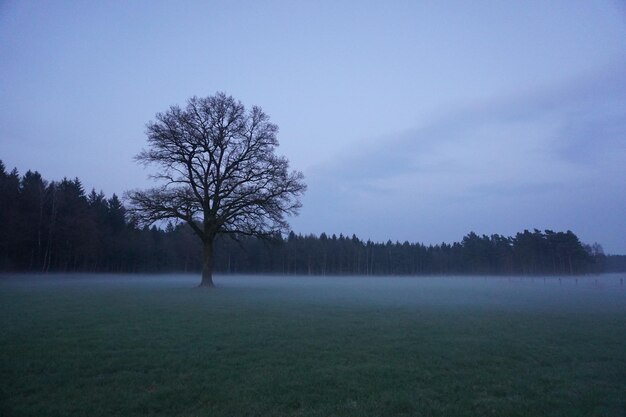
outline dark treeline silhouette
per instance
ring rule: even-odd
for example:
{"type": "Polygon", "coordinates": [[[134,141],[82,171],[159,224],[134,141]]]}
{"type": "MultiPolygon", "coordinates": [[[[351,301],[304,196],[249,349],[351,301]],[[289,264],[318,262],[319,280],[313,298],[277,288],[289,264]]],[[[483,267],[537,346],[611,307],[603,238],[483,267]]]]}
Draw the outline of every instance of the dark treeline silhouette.
{"type": "Polygon", "coordinates": [[[603,272],[626,272],[626,255],[607,255],[603,257],[603,272]]]}
{"type": "Polygon", "coordinates": [[[217,256],[216,269],[223,272],[240,273],[265,272],[270,273],[324,275],[388,275],[473,274],[576,274],[602,271],[604,257],[600,245],[584,246],[573,232],[535,231],[519,233],[514,237],[506,237],[498,235],[480,236],[470,232],[462,241],[451,244],[425,245],[417,243],[397,242],[376,243],[369,241],[365,242],[354,236],[350,237],[322,234],[318,237],[297,235],[292,232],[283,240],[278,236],[274,244],[244,237],[240,242],[222,241],[217,256]]]}
{"type": "MultiPolygon", "coordinates": [[[[125,207],[115,194],[108,199],[102,192],[86,192],[78,178],[47,182],[38,172],[27,171],[22,177],[16,169],[8,173],[0,160],[0,271],[170,272],[199,272],[202,268],[202,248],[188,225],[168,225],[164,228],[148,227],[139,228],[127,217],[125,207]]],[[[216,238],[214,270],[223,273],[260,273],[334,275],[416,275],[439,274],[575,274],[608,271],[625,271],[624,256],[605,256],[600,245],[583,245],[573,232],[535,231],[518,232],[514,237],[495,235],[488,236],[471,233],[453,244],[424,245],[419,243],[397,242],[376,243],[342,235],[298,235],[292,232],[285,238],[279,235],[269,241],[242,235],[236,241],[227,236],[216,238]]]]}
{"type": "Polygon", "coordinates": [[[116,195],[106,199],[105,194],[92,191],[87,195],[79,178],[56,181],[46,181],[38,172],[28,171],[21,177],[15,168],[11,173],[6,171],[4,164],[0,160],[0,271],[41,271],[144,272],[197,270],[199,266],[196,243],[186,230],[178,229],[139,228],[129,221],[124,205],[116,195]]]}

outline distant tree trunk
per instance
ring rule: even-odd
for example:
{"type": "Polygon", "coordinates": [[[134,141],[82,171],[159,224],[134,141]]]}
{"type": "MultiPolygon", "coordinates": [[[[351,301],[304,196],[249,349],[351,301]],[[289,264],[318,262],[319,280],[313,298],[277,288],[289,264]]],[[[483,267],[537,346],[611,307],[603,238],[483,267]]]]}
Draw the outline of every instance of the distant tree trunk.
{"type": "Polygon", "coordinates": [[[308,268],[308,275],[312,275],[312,259],[310,253],[308,256],[308,264],[307,262],[308,268]]]}
{"type": "Polygon", "coordinates": [[[571,253],[568,257],[569,265],[569,271],[570,275],[573,275],[573,271],[572,258],[571,253]]]}
{"type": "Polygon", "coordinates": [[[51,207],[50,218],[48,226],[48,238],[46,248],[44,255],[42,270],[45,274],[49,271],[51,263],[52,253],[53,240],[54,236],[56,219],[57,215],[56,198],[56,185],[52,186],[51,184],[51,207]]]}
{"type": "Polygon", "coordinates": [[[203,246],[203,258],[202,279],[200,287],[215,287],[212,278],[213,256],[213,240],[209,238],[210,239],[205,240],[203,246]]]}

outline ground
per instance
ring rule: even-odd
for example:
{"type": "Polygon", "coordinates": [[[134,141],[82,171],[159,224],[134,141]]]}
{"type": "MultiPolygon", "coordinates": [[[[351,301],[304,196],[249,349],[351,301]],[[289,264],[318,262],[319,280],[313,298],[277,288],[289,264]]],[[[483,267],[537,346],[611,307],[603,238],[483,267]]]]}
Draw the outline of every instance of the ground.
{"type": "Polygon", "coordinates": [[[207,291],[194,288],[198,276],[93,276],[3,277],[0,281],[0,415],[13,416],[356,416],[625,416],[626,408],[626,293],[617,276],[587,277],[579,279],[535,278],[342,278],[216,277],[217,290],[207,291]]]}

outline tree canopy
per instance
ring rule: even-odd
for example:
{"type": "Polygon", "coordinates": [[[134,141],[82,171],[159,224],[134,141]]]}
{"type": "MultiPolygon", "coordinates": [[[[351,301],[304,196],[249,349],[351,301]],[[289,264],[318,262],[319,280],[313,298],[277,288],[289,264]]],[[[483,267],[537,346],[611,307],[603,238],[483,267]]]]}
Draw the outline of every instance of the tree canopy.
{"type": "Polygon", "coordinates": [[[301,204],[299,198],[306,189],[301,171],[290,171],[287,158],[276,155],[278,127],[269,121],[269,117],[256,105],[247,111],[242,103],[222,93],[204,98],[191,97],[184,108],[173,106],[166,112],[157,114],[155,120],[147,124],[148,147],[135,157],[138,162],[156,167],[157,172],[152,177],[161,184],[149,190],[129,192],[130,212],[140,223],[149,224],[165,219],[186,222],[203,243],[203,259],[202,286],[213,286],[212,278],[213,242],[218,234],[228,234],[256,236],[270,236],[287,231],[288,225],[284,216],[297,214],[301,204]]]}

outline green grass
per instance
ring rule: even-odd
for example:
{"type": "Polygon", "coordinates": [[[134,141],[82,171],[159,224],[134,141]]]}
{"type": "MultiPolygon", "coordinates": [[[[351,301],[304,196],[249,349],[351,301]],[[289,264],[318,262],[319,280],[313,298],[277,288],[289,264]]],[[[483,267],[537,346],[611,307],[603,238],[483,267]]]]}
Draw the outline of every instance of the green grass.
{"type": "Polygon", "coordinates": [[[436,283],[401,285],[390,294],[373,284],[363,292],[350,290],[356,279],[344,285],[286,285],[243,280],[232,286],[226,279],[218,290],[195,289],[190,280],[140,279],[128,281],[86,278],[73,280],[0,279],[0,415],[5,416],[447,416],[626,416],[626,292],[619,290],[571,289],[563,292],[554,284],[548,290],[539,283],[509,287],[504,282],[470,285],[461,282],[438,288],[436,283]]]}

